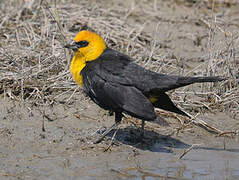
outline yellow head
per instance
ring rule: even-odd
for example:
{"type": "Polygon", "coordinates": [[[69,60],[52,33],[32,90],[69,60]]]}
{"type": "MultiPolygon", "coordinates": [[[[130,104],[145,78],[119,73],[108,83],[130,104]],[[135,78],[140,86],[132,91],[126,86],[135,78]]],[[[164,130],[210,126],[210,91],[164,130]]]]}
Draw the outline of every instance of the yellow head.
{"type": "Polygon", "coordinates": [[[79,32],[74,39],[73,43],[65,46],[67,48],[73,49],[75,57],[76,56],[78,56],[82,58],[86,61],[91,61],[96,59],[102,54],[106,47],[105,41],[97,34],[96,33],[84,30],[83,30],[79,32]]]}
{"type": "Polygon", "coordinates": [[[82,69],[86,66],[86,62],[96,60],[103,52],[106,48],[106,45],[103,39],[98,34],[84,30],[78,33],[74,39],[73,43],[65,46],[67,48],[72,49],[74,53],[74,57],[72,58],[71,65],[70,69],[73,76],[73,78],[76,82],[78,84],[82,86],[83,86],[83,78],[81,74],[82,69]]]}

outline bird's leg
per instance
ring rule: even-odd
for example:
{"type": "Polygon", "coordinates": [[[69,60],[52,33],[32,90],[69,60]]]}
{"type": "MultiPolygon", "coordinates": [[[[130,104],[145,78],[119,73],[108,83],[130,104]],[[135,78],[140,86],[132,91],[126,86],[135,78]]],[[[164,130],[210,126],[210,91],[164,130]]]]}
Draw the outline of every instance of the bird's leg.
{"type": "Polygon", "coordinates": [[[145,122],[146,121],[142,120],[141,129],[141,136],[140,134],[141,140],[143,140],[144,136],[144,130],[145,122]]]}
{"type": "Polygon", "coordinates": [[[108,111],[109,116],[113,116],[113,114],[114,112],[110,110],[109,113],[108,111]]]}
{"type": "Polygon", "coordinates": [[[123,115],[121,114],[123,113],[120,113],[116,112],[115,115],[115,123],[102,134],[99,138],[92,142],[95,144],[100,143],[104,138],[107,134],[108,134],[119,125],[123,115]]]}

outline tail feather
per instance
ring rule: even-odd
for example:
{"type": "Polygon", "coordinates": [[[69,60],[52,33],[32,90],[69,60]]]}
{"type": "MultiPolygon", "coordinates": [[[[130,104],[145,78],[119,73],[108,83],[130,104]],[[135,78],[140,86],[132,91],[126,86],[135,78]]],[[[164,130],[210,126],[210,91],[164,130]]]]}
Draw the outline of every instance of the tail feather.
{"type": "Polygon", "coordinates": [[[207,77],[180,77],[178,78],[178,82],[176,83],[179,83],[183,85],[185,84],[186,85],[194,83],[210,82],[217,82],[226,80],[227,79],[222,77],[216,76],[211,76],[207,77]]]}
{"type": "Polygon", "coordinates": [[[189,117],[186,113],[181,110],[174,104],[166,93],[161,93],[157,95],[157,99],[159,99],[153,103],[154,107],[162,109],[168,111],[176,113],[182,115],[189,117]]]}
{"type": "Polygon", "coordinates": [[[176,77],[175,75],[174,79],[175,81],[172,80],[168,85],[168,87],[162,89],[165,91],[171,90],[174,89],[185,86],[195,83],[212,82],[217,82],[226,80],[227,79],[219,76],[205,77],[176,77]]]}
{"type": "Polygon", "coordinates": [[[158,108],[172,112],[183,115],[189,117],[191,117],[177,107],[171,100],[167,94],[165,92],[169,90],[175,89],[181,87],[195,83],[212,82],[216,82],[226,80],[226,78],[214,76],[215,77],[187,77],[169,76],[166,79],[166,77],[160,76],[161,80],[159,84],[160,84],[159,88],[156,88],[151,90],[149,99],[153,104],[153,106],[158,108]]]}

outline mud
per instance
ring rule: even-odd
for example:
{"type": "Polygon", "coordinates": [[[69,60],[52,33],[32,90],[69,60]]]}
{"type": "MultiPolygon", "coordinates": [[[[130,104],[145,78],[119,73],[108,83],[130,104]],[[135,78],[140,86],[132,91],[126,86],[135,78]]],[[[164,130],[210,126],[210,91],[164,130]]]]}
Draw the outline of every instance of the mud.
{"type": "MultiPolygon", "coordinates": [[[[192,124],[184,127],[176,116],[164,112],[158,113],[169,125],[161,125],[150,122],[146,123],[144,141],[139,140],[140,130],[140,121],[127,116],[122,122],[112,141],[113,132],[99,144],[92,144],[93,140],[102,132],[114,122],[114,117],[109,115],[107,111],[101,109],[86,97],[80,89],[74,93],[70,92],[61,97],[62,99],[50,105],[46,104],[40,106],[30,101],[23,101],[7,97],[6,93],[2,93],[0,97],[0,179],[6,180],[51,179],[55,180],[72,179],[182,179],[239,179],[239,136],[233,133],[233,137],[219,137],[215,134],[192,124]],[[194,145],[194,147],[180,159],[183,153],[194,145]]],[[[104,7],[101,3],[97,5],[105,9],[109,7],[113,8],[118,6],[126,8],[126,22],[134,28],[139,28],[144,24],[143,32],[151,34],[157,42],[158,51],[153,58],[171,57],[173,62],[168,63],[167,67],[159,69],[157,62],[152,61],[147,67],[162,72],[170,69],[170,73],[179,74],[178,69],[170,67],[170,63],[177,64],[184,67],[187,71],[194,70],[197,66],[203,67],[207,64],[200,63],[208,60],[206,55],[210,50],[221,49],[228,44],[222,34],[230,31],[238,35],[238,20],[239,16],[238,5],[228,6],[223,3],[214,8],[224,30],[213,37],[217,43],[211,46],[208,40],[209,33],[206,16],[210,15],[210,4],[198,6],[182,1],[154,1],[155,5],[150,1],[148,5],[144,7],[144,1],[133,1],[129,3],[119,1],[113,2],[104,0],[104,7]]],[[[236,132],[239,128],[239,114],[213,107],[209,110],[200,111],[198,118],[202,119],[209,124],[225,132],[236,132]]],[[[199,108],[195,105],[185,104],[178,100],[178,104],[191,113],[195,115],[199,108]]],[[[191,99],[196,100],[203,98],[194,94],[191,99]]],[[[197,90],[203,86],[194,86],[197,90]]],[[[179,89],[179,93],[186,89],[179,89]]],[[[178,118],[186,121],[182,116],[178,118]]]]}
{"type": "MultiPolygon", "coordinates": [[[[131,118],[126,118],[117,132],[114,143],[109,147],[113,133],[107,137],[102,143],[96,145],[92,144],[93,139],[99,135],[96,131],[113,123],[113,117],[108,116],[106,111],[101,110],[91,102],[79,101],[76,96],[73,105],[58,105],[51,108],[38,108],[26,103],[20,104],[11,100],[1,99],[1,115],[0,142],[1,162],[0,166],[1,172],[1,179],[145,179],[157,179],[161,177],[175,179],[225,179],[229,177],[232,179],[238,179],[239,174],[238,165],[239,143],[239,138],[216,137],[210,133],[200,128],[193,125],[177,133],[175,128],[180,127],[180,123],[176,120],[172,118],[168,118],[169,126],[155,127],[159,126],[153,124],[154,130],[150,128],[151,123],[146,123],[145,137],[143,142],[138,140],[140,126],[132,124],[132,121],[136,123],[139,121],[131,118]],[[178,159],[186,149],[190,148],[192,144],[198,144],[181,159],[178,159]]],[[[217,113],[215,114],[205,114],[201,115],[207,122],[226,131],[235,129],[239,129],[239,123],[223,113],[217,113]]]]}

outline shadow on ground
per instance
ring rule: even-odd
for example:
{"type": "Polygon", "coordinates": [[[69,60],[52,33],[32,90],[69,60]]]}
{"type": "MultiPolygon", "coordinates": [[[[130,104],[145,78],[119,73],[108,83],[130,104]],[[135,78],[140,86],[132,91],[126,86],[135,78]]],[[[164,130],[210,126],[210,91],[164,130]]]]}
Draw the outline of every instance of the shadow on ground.
{"type": "MultiPolygon", "coordinates": [[[[127,127],[125,128],[112,131],[109,135],[107,135],[108,140],[104,139],[103,141],[106,140],[106,141],[110,140],[111,141],[116,131],[116,134],[114,138],[115,144],[120,143],[127,145],[129,145],[141,150],[155,152],[173,153],[173,149],[185,149],[185,150],[191,147],[192,145],[184,142],[176,138],[172,137],[169,135],[163,135],[153,131],[145,129],[144,132],[144,138],[142,139],[140,135],[141,135],[141,129],[139,129],[132,127],[127,127]]],[[[200,146],[192,148],[194,149],[201,150],[216,151],[220,151],[231,152],[239,153],[239,149],[235,148],[219,147],[209,147],[200,145],[200,146]]]]}
{"type": "Polygon", "coordinates": [[[162,135],[154,131],[145,129],[144,132],[144,137],[142,140],[141,135],[141,129],[139,129],[132,127],[127,127],[122,129],[112,131],[106,138],[110,138],[110,140],[113,138],[115,131],[117,131],[115,137],[114,136],[115,143],[121,143],[127,145],[129,145],[142,150],[147,150],[153,152],[160,152],[171,153],[173,152],[172,148],[176,148],[183,149],[188,148],[191,146],[190,145],[183,142],[178,139],[174,138],[170,136],[162,135]]]}

